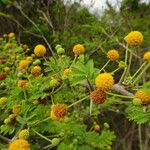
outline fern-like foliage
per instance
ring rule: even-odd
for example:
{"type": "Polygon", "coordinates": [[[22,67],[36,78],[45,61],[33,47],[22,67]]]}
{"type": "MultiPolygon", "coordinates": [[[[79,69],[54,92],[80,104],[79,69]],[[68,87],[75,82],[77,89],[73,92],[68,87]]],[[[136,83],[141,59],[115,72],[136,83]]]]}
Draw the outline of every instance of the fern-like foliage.
{"type": "Polygon", "coordinates": [[[134,121],[138,124],[141,124],[146,123],[150,121],[150,110],[145,110],[145,108],[141,106],[129,105],[129,106],[126,110],[126,111],[128,115],[129,120],[133,120],[134,121]]]}

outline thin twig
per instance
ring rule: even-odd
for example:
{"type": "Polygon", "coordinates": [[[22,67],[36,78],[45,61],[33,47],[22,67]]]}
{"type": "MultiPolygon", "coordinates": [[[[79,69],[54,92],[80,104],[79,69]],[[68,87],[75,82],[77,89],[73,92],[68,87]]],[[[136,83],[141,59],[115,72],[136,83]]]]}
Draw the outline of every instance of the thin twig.
{"type": "Polygon", "coordinates": [[[8,138],[4,136],[0,135],[0,139],[2,139],[4,141],[9,143],[11,140],[8,138]]]}

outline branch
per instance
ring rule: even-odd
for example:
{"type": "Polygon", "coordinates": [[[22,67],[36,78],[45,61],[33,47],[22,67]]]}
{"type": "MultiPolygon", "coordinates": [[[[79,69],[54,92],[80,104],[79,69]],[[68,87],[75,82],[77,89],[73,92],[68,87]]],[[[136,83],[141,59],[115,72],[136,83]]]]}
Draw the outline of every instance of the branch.
{"type": "MultiPolygon", "coordinates": [[[[128,96],[134,96],[134,94],[125,89],[126,88],[122,85],[118,84],[114,84],[112,88],[112,90],[113,90],[123,95],[128,96]]],[[[87,82],[82,82],[80,85],[84,86],[88,88],[89,88],[89,86],[87,82]]]]}
{"type": "Polygon", "coordinates": [[[113,90],[123,95],[130,96],[134,96],[134,94],[126,90],[124,86],[118,84],[114,84],[116,85],[113,85],[112,91],[113,90]]]}
{"type": "Polygon", "coordinates": [[[20,132],[24,127],[26,125],[22,124],[19,129],[14,136],[10,141],[11,142],[15,140],[15,138],[16,140],[20,132]]]}
{"type": "Polygon", "coordinates": [[[9,143],[11,140],[8,138],[1,135],[0,134],[0,139],[2,139],[4,141],[9,143]]]}

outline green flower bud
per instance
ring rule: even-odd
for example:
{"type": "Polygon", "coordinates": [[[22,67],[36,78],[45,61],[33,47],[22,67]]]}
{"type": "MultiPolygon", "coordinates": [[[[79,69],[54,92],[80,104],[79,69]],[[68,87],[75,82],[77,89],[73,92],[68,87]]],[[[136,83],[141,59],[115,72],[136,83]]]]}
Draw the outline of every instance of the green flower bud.
{"type": "Polygon", "coordinates": [[[134,98],[132,102],[133,102],[134,105],[141,105],[142,103],[141,99],[137,98],[134,98]]]}
{"type": "Polygon", "coordinates": [[[50,88],[53,88],[58,86],[59,85],[59,81],[55,79],[52,79],[50,82],[50,88]]]}
{"type": "Polygon", "coordinates": [[[109,125],[106,121],[104,124],[104,127],[109,128],[111,127],[109,125]]]}
{"type": "Polygon", "coordinates": [[[33,63],[33,65],[37,65],[41,64],[41,61],[38,59],[36,59],[33,63]]]}
{"type": "Polygon", "coordinates": [[[64,48],[61,48],[57,49],[57,54],[60,55],[64,53],[65,53],[65,52],[64,48]]]}
{"type": "Polygon", "coordinates": [[[9,67],[5,67],[4,70],[7,74],[8,73],[10,72],[10,68],[9,67]]]}
{"type": "Polygon", "coordinates": [[[60,44],[57,44],[55,47],[56,51],[57,50],[62,47],[60,44]]]}
{"type": "Polygon", "coordinates": [[[11,114],[10,116],[9,114],[9,119],[13,120],[16,116],[15,114],[11,114]]]}
{"type": "Polygon", "coordinates": [[[57,146],[60,142],[60,139],[58,138],[53,138],[51,142],[53,146],[57,146]]]}
{"type": "Polygon", "coordinates": [[[123,69],[124,68],[127,66],[125,62],[121,61],[119,63],[119,68],[123,69]]]}
{"type": "Polygon", "coordinates": [[[6,97],[2,97],[1,99],[0,97],[0,105],[3,105],[7,103],[8,99],[6,97]]]}
{"type": "Polygon", "coordinates": [[[11,119],[10,118],[6,118],[4,121],[5,124],[8,125],[11,123],[11,119]]]}
{"type": "Polygon", "coordinates": [[[17,77],[21,78],[24,77],[24,73],[23,72],[19,72],[17,75],[17,77]]]}

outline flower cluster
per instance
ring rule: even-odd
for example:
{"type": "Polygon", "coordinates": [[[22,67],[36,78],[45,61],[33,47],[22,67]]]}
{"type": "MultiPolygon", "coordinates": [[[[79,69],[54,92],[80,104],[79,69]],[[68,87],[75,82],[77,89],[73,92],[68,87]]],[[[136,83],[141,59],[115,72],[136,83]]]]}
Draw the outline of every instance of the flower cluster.
{"type": "Polygon", "coordinates": [[[32,76],[39,76],[41,74],[41,70],[42,70],[40,66],[34,66],[31,71],[32,76]]]}
{"type": "Polygon", "coordinates": [[[141,32],[137,31],[131,31],[124,39],[128,45],[134,46],[135,45],[141,45],[141,44],[143,40],[143,36],[141,32]]]}
{"type": "Polygon", "coordinates": [[[96,87],[102,90],[103,91],[107,91],[111,89],[112,89],[113,83],[114,85],[114,80],[113,76],[109,73],[102,73],[98,75],[95,80],[96,87]]]}
{"type": "Polygon", "coordinates": [[[78,44],[73,47],[73,51],[75,55],[80,55],[84,53],[85,51],[85,49],[83,45],[79,44],[78,44]]]}
{"type": "Polygon", "coordinates": [[[43,57],[46,53],[46,49],[44,45],[40,44],[38,44],[34,49],[34,54],[38,57],[43,57]]]}
{"type": "Polygon", "coordinates": [[[92,99],[96,104],[100,104],[104,102],[106,99],[106,92],[103,91],[99,89],[94,90],[91,94],[92,99]]]}
{"type": "Polygon", "coordinates": [[[135,97],[140,99],[144,105],[145,104],[150,103],[150,94],[148,94],[141,90],[139,90],[135,93],[135,97]]]}
{"type": "Polygon", "coordinates": [[[11,143],[10,144],[8,150],[31,150],[30,145],[28,142],[28,141],[21,139],[17,139],[19,140],[16,140],[11,143]]]}
{"type": "Polygon", "coordinates": [[[19,136],[18,134],[19,139],[24,139],[25,140],[29,138],[29,130],[28,129],[24,129],[20,131],[19,136]]]}
{"type": "Polygon", "coordinates": [[[60,120],[64,119],[65,115],[66,117],[67,111],[67,106],[64,104],[57,103],[57,104],[52,107],[50,114],[50,118],[53,120],[60,120]]]}
{"type": "Polygon", "coordinates": [[[29,83],[28,80],[19,80],[18,83],[18,87],[23,89],[27,89],[29,87],[29,83]]]}
{"type": "Polygon", "coordinates": [[[115,61],[119,58],[119,54],[118,51],[113,49],[114,50],[110,50],[107,52],[107,56],[111,61],[115,61]]]}

